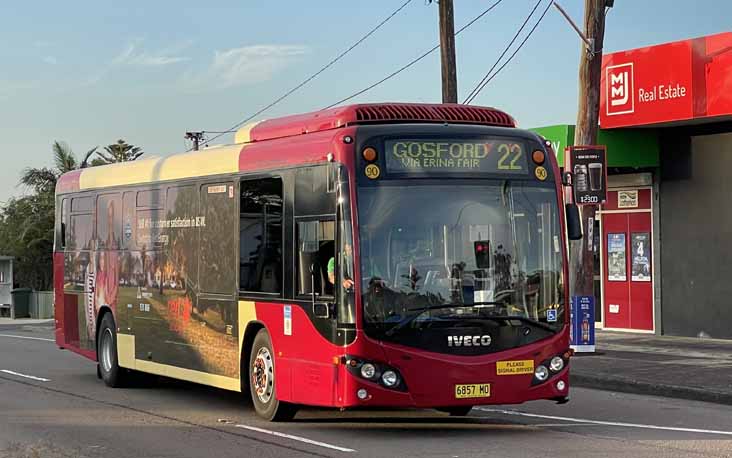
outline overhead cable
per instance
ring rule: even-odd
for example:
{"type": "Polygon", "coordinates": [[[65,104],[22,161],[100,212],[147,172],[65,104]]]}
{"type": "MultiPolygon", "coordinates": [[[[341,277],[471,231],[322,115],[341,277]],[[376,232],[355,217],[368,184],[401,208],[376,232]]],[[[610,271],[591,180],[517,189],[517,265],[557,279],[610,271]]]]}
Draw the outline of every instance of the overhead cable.
{"type": "Polygon", "coordinates": [[[413,0],[406,0],[405,2],[374,27],[366,34],[316,72],[291,89],[286,92],[281,96],[251,115],[240,121],[225,131],[220,131],[208,141],[212,142],[225,134],[235,132],[237,128],[260,115],[280,102],[307,84],[333,65],[362,43],[396,15],[409,4],[413,0]]]}
{"type": "Polygon", "coordinates": [[[519,45],[514,51],[505,63],[500,67],[483,83],[479,86],[472,96],[467,102],[468,103],[472,102],[483,89],[506,67],[521,49],[525,44],[542,21],[552,4],[552,1],[550,0],[546,7],[542,13],[538,20],[519,45]]]}
{"type": "MultiPolygon", "coordinates": [[[[440,44],[438,44],[422,54],[393,72],[376,82],[361,90],[326,107],[324,109],[332,108],[356,97],[372,89],[397,75],[422,60],[436,50],[440,48],[440,44]]],[[[503,0],[498,0],[461,28],[455,32],[454,36],[456,36],[469,27],[501,3],[503,0]]]]}

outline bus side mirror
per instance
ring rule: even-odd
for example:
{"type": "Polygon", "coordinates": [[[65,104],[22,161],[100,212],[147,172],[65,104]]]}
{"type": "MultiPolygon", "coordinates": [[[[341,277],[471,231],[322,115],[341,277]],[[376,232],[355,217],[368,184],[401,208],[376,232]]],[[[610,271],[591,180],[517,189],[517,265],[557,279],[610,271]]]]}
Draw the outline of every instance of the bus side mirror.
{"type": "Polygon", "coordinates": [[[580,216],[578,206],[574,203],[569,203],[565,205],[566,215],[567,232],[569,240],[581,240],[583,237],[580,216]]]}

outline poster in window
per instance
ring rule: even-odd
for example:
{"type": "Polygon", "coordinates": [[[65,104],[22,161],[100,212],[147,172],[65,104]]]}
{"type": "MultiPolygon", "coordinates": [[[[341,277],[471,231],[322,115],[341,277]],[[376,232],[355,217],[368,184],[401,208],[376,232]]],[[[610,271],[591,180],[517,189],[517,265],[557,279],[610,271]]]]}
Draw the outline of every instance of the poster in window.
{"type": "Polygon", "coordinates": [[[625,233],[608,233],[608,281],[627,281],[626,266],[626,246],[625,233]]]}
{"type": "Polygon", "coordinates": [[[645,282],[651,282],[651,251],[650,234],[646,232],[641,233],[632,233],[631,238],[631,250],[632,268],[631,272],[632,276],[632,281],[645,282]]]}

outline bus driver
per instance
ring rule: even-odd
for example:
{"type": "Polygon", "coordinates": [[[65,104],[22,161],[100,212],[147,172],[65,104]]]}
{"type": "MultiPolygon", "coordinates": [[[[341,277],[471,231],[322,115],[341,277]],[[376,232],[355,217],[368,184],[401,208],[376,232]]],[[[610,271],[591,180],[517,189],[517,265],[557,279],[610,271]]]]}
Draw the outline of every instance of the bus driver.
{"type": "MultiPolygon", "coordinates": [[[[348,272],[347,267],[352,265],[351,261],[352,255],[352,248],[350,244],[346,243],[343,250],[342,265],[344,269],[342,286],[345,290],[349,290],[353,287],[354,283],[352,279],[352,275],[348,272]]],[[[335,257],[331,257],[328,262],[327,269],[329,283],[335,286],[335,257]]]]}

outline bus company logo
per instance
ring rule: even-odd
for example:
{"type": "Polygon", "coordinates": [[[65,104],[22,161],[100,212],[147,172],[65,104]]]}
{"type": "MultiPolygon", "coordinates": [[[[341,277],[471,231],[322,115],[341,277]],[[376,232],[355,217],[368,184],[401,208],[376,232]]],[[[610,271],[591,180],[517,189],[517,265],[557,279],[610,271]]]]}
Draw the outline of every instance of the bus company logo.
{"type": "Polygon", "coordinates": [[[492,340],[490,335],[478,335],[476,336],[447,336],[448,347],[485,347],[490,346],[492,340]]]}
{"type": "Polygon", "coordinates": [[[606,67],[606,85],[607,97],[606,112],[608,116],[632,113],[634,112],[634,99],[633,95],[634,89],[634,63],[623,64],[606,67]]]}

